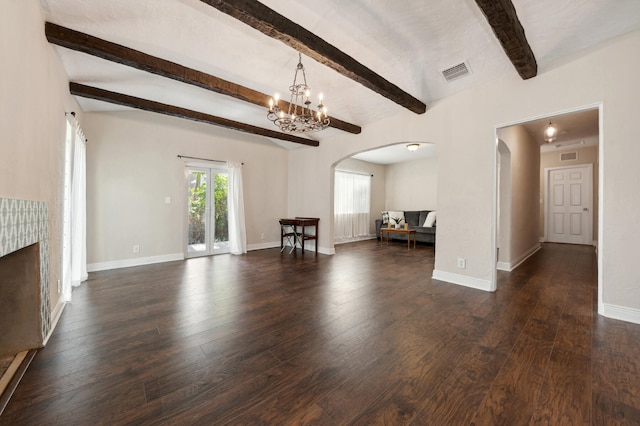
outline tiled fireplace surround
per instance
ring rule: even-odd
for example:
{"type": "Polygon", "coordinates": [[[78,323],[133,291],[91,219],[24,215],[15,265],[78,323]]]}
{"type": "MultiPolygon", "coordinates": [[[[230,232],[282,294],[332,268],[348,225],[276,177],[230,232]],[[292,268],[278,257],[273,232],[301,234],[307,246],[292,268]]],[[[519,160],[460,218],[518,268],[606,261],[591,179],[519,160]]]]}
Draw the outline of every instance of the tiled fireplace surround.
{"type": "MultiPolygon", "coordinates": [[[[39,242],[40,276],[40,307],[41,343],[43,343],[51,328],[50,298],[49,291],[49,257],[48,234],[48,207],[46,202],[40,202],[14,199],[0,198],[0,257],[39,242]]],[[[2,284],[2,277],[0,277],[0,287],[2,284]]]]}

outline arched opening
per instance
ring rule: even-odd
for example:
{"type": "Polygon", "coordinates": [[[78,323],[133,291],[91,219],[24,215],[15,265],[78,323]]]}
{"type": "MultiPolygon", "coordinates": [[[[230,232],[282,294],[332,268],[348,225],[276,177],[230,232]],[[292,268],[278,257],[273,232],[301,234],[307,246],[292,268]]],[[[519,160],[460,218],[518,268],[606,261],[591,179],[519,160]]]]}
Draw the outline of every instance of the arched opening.
{"type": "Polygon", "coordinates": [[[331,167],[331,185],[332,199],[330,229],[334,244],[338,244],[367,239],[377,238],[377,221],[382,221],[382,211],[395,210],[400,211],[437,210],[437,151],[435,143],[406,141],[357,153],[336,161],[331,167]],[[364,180],[356,176],[367,176],[370,181],[369,225],[368,232],[358,231],[349,225],[353,223],[363,223],[361,219],[345,223],[343,211],[338,211],[337,193],[344,195],[335,174],[355,174],[355,179],[364,180]]]}

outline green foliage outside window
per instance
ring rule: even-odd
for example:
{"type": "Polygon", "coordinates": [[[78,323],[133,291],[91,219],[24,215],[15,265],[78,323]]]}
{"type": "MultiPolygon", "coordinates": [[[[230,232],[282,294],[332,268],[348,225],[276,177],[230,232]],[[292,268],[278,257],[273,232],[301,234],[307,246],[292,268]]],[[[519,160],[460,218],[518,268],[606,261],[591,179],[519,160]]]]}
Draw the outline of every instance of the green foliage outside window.
{"type": "MultiPolygon", "coordinates": [[[[205,240],[206,225],[205,227],[206,202],[207,186],[205,172],[191,171],[191,176],[192,180],[189,186],[189,216],[188,220],[189,230],[189,235],[188,244],[203,244],[205,240]]],[[[228,214],[227,199],[228,175],[215,173],[214,176],[214,210],[215,242],[228,241],[228,214]]]]}

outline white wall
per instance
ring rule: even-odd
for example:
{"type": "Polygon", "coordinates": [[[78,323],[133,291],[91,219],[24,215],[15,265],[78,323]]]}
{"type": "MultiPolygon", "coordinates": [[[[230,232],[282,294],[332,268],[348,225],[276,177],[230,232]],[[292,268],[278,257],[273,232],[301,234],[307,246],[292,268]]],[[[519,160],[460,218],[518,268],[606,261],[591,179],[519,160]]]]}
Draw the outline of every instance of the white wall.
{"type": "MultiPolygon", "coordinates": [[[[429,141],[438,144],[438,248],[435,261],[436,274],[449,280],[489,289],[495,275],[495,216],[496,128],[590,105],[603,104],[600,166],[603,171],[602,209],[600,235],[600,269],[602,288],[601,312],[620,306],[640,311],[640,271],[634,246],[640,239],[640,204],[634,184],[640,180],[640,169],[636,164],[640,154],[640,143],[636,125],[638,113],[637,99],[640,94],[640,83],[635,72],[640,66],[640,32],[635,32],[573,57],[552,69],[542,69],[537,77],[523,82],[514,71],[490,83],[433,103],[423,116],[399,110],[398,115],[364,127],[361,135],[340,135],[322,143],[318,149],[292,151],[289,166],[289,210],[320,217],[323,223],[331,222],[332,166],[337,160],[356,152],[407,140],[429,141]],[[466,257],[466,269],[457,269],[457,257],[466,257]],[[314,187],[313,196],[307,189],[314,187]]],[[[320,229],[321,248],[328,253],[333,251],[332,226],[320,229]]]]}
{"type": "Polygon", "coordinates": [[[2,0],[0,17],[0,197],[48,202],[49,222],[50,302],[53,310],[58,301],[57,282],[61,277],[62,192],[64,151],[66,122],[65,112],[76,111],[81,120],[81,112],[74,98],[70,96],[66,74],[58,57],[44,35],[44,19],[39,0],[7,1],[2,0]]]}
{"type": "Polygon", "coordinates": [[[287,172],[288,152],[256,136],[219,128],[209,125],[141,111],[123,112],[85,113],[83,127],[89,141],[87,145],[88,239],[88,262],[94,270],[126,259],[179,257],[184,251],[184,225],[186,218],[185,161],[176,157],[182,155],[220,160],[243,162],[243,178],[248,248],[279,246],[280,238],[278,219],[287,215],[287,172]],[[132,245],[140,245],[140,252],[133,254],[132,245]],[[171,197],[171,204],[165,204],[165,197],[171,197]]]}
{"type": "Polygon", "coordinates": [[[385,208],[385,194],[386,168],[384,165],[376,164],[351,158],[348,158],[343,160],[335,166],[335,170],[350,171],[350,172],[363,173],[371,175],[371,192],[370,215],[370,234],[375,236],[375,220],[381,217],[381,213],[385,208]]]}
{"type": "Polygon", "coordinates": [[[539,238],[539,216],[540,148],[537,142],[521,124],[504,128],[498,130],[498,136],[508,147],[510,154],[510,194],[511,200],[510,205],[509,256],[507,261],[509,271],[540,247],[539,238]]]}
{"type": "Polygon", "coordinates": [[[385,210],[402,211],[427,210],[437,210],[438,161],[436,156],[426,158],[407,162],[388,165],[386,168],[386,195],[385,210]]]}

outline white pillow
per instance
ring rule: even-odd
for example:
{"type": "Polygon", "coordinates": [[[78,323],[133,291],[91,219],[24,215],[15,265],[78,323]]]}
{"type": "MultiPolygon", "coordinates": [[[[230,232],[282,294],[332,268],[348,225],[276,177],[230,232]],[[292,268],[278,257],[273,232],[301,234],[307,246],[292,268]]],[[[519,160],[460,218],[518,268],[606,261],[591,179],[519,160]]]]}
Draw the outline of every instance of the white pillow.
{"type": "Polygon", "coordinates": [[[399,218],[402,220],[398,223],[403,226],[405,222],[404,211],[390,211],[388,212],[389,216],[389,220],[394,226],[396,223],[395,218],[399,218]]]}
{"type": "Polygon", "coordinates": [[[435,225],[436,217],[436,211],[430,211],[427,216],[423,226],[426,227],[433,227],[434,223],[435,225]]]}

